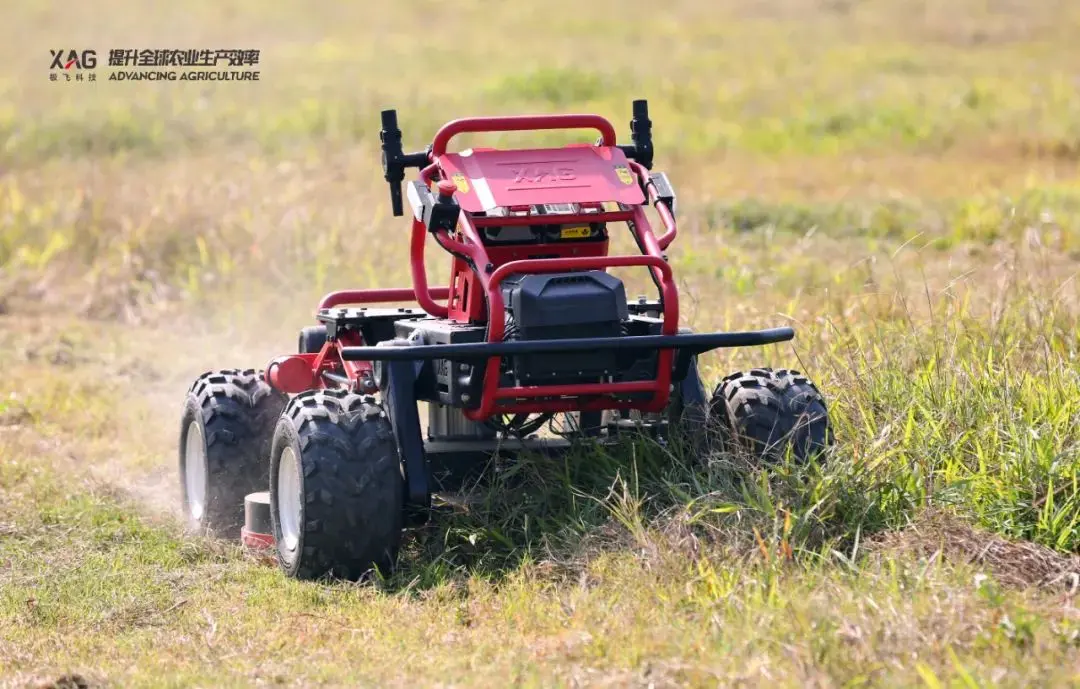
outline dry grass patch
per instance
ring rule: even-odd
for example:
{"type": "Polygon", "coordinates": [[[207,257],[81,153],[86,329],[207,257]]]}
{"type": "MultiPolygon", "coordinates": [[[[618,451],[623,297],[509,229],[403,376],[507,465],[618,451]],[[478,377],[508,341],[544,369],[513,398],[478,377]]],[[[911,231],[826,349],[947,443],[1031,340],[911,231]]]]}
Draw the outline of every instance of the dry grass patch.
{"type": "Polygon", "coordinates": [[[880,557],[913,557],[926,560],[935,560],[983,571],[1001,585],[1018,589],[1039,588],[1072,596],[1080,589],[1080,556],[1060,552],[1028,541],[1010,540],[985,530],[973,527],[956,516],[942,510],[928,510],[917,517],[911,525],[901,530],[883,532],[872,537],[866,544],[867,552],[880,557]]]}

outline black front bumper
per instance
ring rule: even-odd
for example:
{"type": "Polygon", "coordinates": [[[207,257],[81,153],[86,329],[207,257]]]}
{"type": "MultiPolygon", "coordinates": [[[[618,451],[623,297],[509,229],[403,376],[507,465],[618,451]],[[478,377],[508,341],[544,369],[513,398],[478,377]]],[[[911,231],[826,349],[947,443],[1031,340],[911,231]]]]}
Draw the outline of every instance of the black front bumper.
{"type": "Polygon", "coordinates": [[[377,361],[396,361],[441,359],[462,362],[482,360],[491,356],[515,355],[536,353],[579,352],[605,348],[615,350],[657,350],[668,349],[685,350],[697,354],[720,348],[758,346],[788,341],[794,338],[794,331],[790,326],[756,331],[609,337],[596,337],[538,340],[425,345],[398,347],[363,346],[342,348],[342,358],[346,360],[377,361]]]}

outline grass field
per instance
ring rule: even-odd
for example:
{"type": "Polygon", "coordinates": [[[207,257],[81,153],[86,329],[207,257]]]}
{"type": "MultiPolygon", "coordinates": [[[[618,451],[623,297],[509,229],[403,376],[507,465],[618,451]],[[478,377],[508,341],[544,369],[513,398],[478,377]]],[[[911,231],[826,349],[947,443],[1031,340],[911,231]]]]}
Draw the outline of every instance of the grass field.
{"type": "MultiPolygon", "coordinates": [[[[1080,684],[1080,284],[1080,5],[1066,0],[762,0],[497,3],[480,0],[355,3],[158,2],[38,3],[14,0],[3,7],[0,91],[0,686],[134,686],[1066,686],[1080,684]],[[659,168],[668,172],[680,192],[680,236],[670,251],[688,323],[697,329],[794,325],[798,338],[782,346],[705,355],[706,380],[754,365],[794,366],[808,373],[826,391],[840,444],[824,466],[765,470],[716,456],[704,471],[646,444],[520,466],[514,480],[475,492],[409,537],[395,574],[372,585],[290,582],[229,544],[188,537],[176,523],[175,451],[182,396],[193,377],[210,368],[259,365],[292,347],[320,294],[333,288],[407,285],[405,225],[391,217],[378,163],[378,111],[398,107],[408,149],[422,146],[445,120],[472,114],[594,110],[626,132],[630,100],[650,99],[659,168]],[[244,48],[261,50],[260,82],[50,82],[49,48],[96,48],[101,75],[109,48],[244,48]]],[[[428,252],[432,275],[445,275],[445,257],[428,252]]]]}

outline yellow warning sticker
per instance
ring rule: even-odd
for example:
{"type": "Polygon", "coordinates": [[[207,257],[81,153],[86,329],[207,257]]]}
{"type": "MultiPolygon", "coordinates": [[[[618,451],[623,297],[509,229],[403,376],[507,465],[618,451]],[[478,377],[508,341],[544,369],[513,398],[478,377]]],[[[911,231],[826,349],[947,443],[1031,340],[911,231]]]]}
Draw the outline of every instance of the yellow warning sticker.
{"type": "Polygon", "coordinates": [[[572,227],[565,227],[561,229],[560,236],[561,239],[577,239],[590,237],[592,233],[591,227],[587,226],[576,226],[572,227]]]}
{"type": "Polygon", "coordinates": [[[469,185],[468,180],[461,172],[452,174],[452,179],[460,193],[469,193],[469,185]]]}
{"type": "Polygon", "coordinates": [[[620,165],[615,167],[616,174],[621,182],[625,185],[631,185],[633,182],[633,177],[629,169],[625,166],[620,165]]]}

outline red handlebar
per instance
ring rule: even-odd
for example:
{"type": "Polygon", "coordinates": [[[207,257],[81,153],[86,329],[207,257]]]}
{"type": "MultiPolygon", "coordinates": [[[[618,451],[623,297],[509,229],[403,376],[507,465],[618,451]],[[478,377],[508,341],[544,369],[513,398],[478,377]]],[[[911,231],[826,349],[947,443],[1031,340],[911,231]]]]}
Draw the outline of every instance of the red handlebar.
{"type": "Polygon", "coordinates": [[[557,115],[537,115],[465,118],[452,121],[443,126],[437,133],[434,139],[431,155],[436,157],[445,154],[447,145],[454,136],[465,133],[517,131],[565,129],[595,129],[601,134],[604,146],[615,146],[616,136],[613,125],[602,116],[591,114],[559,114],[557,115]]]}

